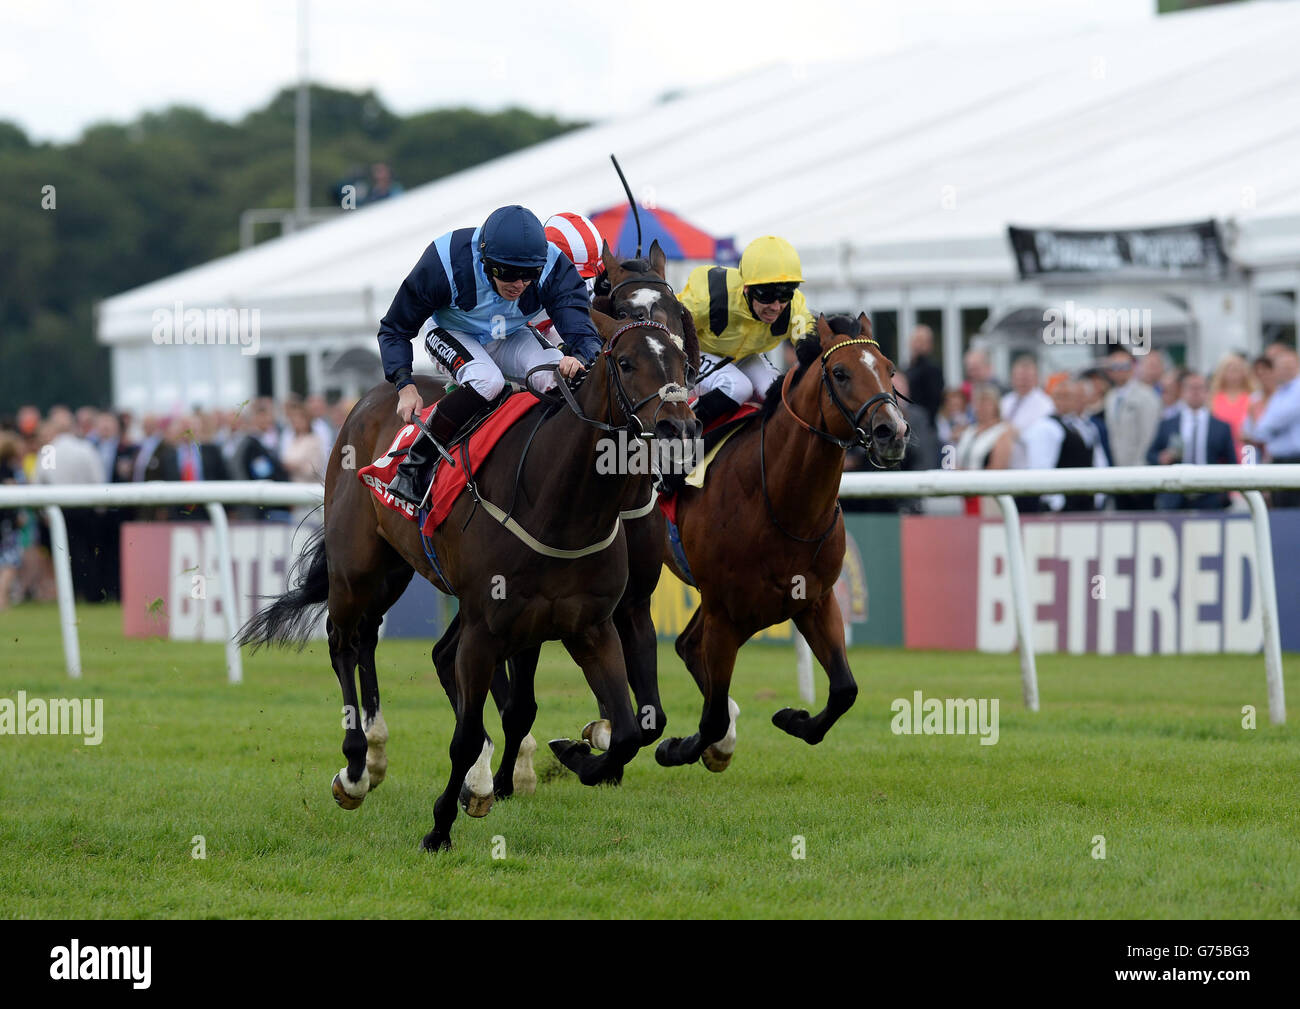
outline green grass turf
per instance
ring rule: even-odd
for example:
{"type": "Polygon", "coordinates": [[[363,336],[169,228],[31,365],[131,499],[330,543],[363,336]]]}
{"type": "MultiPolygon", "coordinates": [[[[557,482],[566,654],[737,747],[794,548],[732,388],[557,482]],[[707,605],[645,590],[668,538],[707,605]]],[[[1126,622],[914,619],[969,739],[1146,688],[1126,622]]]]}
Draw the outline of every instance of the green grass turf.
{"type": "MultiPolygon", "coordinates": [[[[0,736],[0,917],[121,917],[877,916],[906,917],[1281,917],[1299,914],[1300,742],[1296,728],[1268,725],[1262,658],[1227,656],[1161,658],[1041,656],[1041,713],[1022,709],[1016,657],[855,648],[850,659],[861,688],[857,703],[822,744],[813,748],[770,725],[772,711],[796,702],[791,649],[753,645],[742,651],[732,692],[742,709],[737,755],[726,773],[660,768],[644,750],[628,768],[621,788],[586,788],[558,767],[543,741],[576,734],[595,708],[584,682],[558,646],[547,646],[538,678],[539,791],[498,804],[485,820],[457,819],[453,851],[432,856],[417,849],[446,776],[452,719],[422,642],[381,641],[378,666],[391,739],[389,777],[355,813],[336,808],[328,784],[341,763],[340,696],[323,647],[250,657],[243,686],[226,685],[221,646],[123,639],[114,606],[79,608],[84,680],[66,679],[54,607],[26,606],[0,615],[0,697],[103,697],[106,727],[99,747],[71,737],[0,736]],[[1000,741],[984,747],[974,737],[893,735],[890,703],[919,689],[928,697],[999,697],[1000,741]],[[1243,730],[1241,707],[1255,705],[1260,727],[1243,730]],[[191,838],[205,836],[207,859],[191,858],[191,838]],[[1105,836],[1106,859],[1092,858],[1094,834],[1105,836]],[[793,836],[803,836],[807,858],[792,859],[793,836]],[[491,858],[496,836],[504,838],[506,859],[491,858]]],[[[692,732],[700,710],[698,692],[668,646],[659,660],[671,735],[692,732]]]]}

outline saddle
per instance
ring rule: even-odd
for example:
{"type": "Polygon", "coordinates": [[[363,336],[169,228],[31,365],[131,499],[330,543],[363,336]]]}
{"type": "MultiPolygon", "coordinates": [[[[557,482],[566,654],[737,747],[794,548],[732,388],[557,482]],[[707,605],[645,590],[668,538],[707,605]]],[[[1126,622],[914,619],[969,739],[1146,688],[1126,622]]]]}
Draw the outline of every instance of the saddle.
{"type": "MultiPolygon", "coordinates": [[[[445,519],[456,499],[467,485],[466,463],[476,471],[503,434],[519,417],[538,403],[530,393],[516,393],[507,389],[468,420],[444,448],[451,459],[437,453],[429,478],[423,527],[430,533],[445,519]]],[[[403,461],[419,432],[416,424],[407,424],[400,429],[386,452],[373,462],[358,471],[358,478],[369,487],[380,503],[413,521],[417,520],[417,508],[393,496],[388,489],[399,463],[403,461]]],[[[434,409],[433,404],[421,412],[420,422],[422,427],[434,409]]]]}

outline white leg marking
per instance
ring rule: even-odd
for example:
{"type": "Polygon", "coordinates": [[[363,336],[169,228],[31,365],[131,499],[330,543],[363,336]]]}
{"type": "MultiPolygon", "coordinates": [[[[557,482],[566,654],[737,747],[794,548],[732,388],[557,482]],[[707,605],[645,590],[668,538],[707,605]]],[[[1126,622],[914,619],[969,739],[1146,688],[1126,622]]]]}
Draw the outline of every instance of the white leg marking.
{"type": "Polygon", "coordinates": [[[386,755],[386,744],[390,736],[381,710],[377,710],[374,718],[364,725],[368,745],[367,756],[367,770],[370,776],[372,788],[384,780],[388,763],[386,755]]]}
{"type": "Polygon", "coordinates": [[[534,737],[529,732],[521,742],[518,755],[513,772],[513,783],[515,792],[519,794],[532,794],[536,791],[537,779],[533,764],[533,756],[537,748],[537,743],[534,737]]]}
{"type": "Polygon", "coordinates": [[[727,755],[733,754],[736,746],[737,736],[736,728],[738,715],[740,711],[738,704],[729,695],[728,702],[730,717],[728,730],[722,739],[713,745],[718,752],[727,755]]]}
{"type": "Polygon", "coordinates": [[[345,792],[354,799],[363,799],[369,790],[370,784],[368,770],[363,769],[360,780],[356,782],[351,782],[346,765],[339,771],[339,780],[345,792]]]}
{"type": "Polygon", "coordinates": [[[493,745],[491,741],[485,739],[480,756],[466,776],[466,783],[474,795],[481,798],[493,795],[493,784],[491,766],[491,760],[493,752],[493,745]]]}

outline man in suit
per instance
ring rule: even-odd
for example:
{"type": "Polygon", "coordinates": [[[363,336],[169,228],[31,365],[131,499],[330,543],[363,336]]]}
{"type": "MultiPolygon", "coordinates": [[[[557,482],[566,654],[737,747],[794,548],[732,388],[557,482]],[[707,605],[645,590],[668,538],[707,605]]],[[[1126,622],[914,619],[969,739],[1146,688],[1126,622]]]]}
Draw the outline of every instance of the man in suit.
{"type": "MultiPolygon", "coordinates": [[[[1118,467],[1145,465],[1147,452],[1159,426],[1162,410],[1162,402],[1157,392],[1134,375],[1134,355],[1126,348],[1118,347],[1107,357],[1106,374],[1115,385],[1106,396],[1104,411],[1112,465],[1118,467]]],[[[1116,507],[1121,510],[1145,510],[1154,506],[1151,494],[1115,495],[1116,507]]]]}
{"type": "MultiPolygon", "coordinates": [[[[1182,462],[1193,465],[1235,464],[1236,460],[1231,430],[1228,424],[1211,415],[1207,406],[1208,382],[1200,373],[1188,372],[1182,380],[1182,397],[1177,414],[1162,421],[1147,454],[1147,462],[1152,465],[1168,465],[1182,462]]],[[[1156,507],[1160,509],[1222,509],[1228,507],[1227,493],[1213,492],[1196,495],[1161,493],[1156,495],[1156,507]]]]}

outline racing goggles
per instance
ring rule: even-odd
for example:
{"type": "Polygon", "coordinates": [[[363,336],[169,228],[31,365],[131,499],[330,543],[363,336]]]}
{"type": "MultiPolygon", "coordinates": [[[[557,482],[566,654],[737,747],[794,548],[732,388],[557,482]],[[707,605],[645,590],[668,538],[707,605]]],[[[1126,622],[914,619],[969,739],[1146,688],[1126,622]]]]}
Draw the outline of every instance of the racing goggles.
{"type": "Polygon", "coordinates": [[[748,288],[750,297],[757,303],[770,304],[775,302],[784,303],[790,302],[798,286],[798,283],[778,283],[772,284],[753,285],[748,288]]]}
{"type": "Polygon", "coordinates": [[[544,267],[530,267],[501,263],[490,260],[484,260],[485,268],[490,276],[504,283],[512,283],[520,281],[535,282],[539,280],[544,267]]]}

